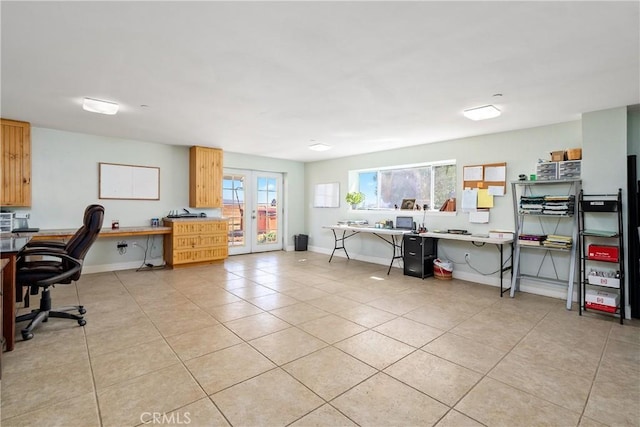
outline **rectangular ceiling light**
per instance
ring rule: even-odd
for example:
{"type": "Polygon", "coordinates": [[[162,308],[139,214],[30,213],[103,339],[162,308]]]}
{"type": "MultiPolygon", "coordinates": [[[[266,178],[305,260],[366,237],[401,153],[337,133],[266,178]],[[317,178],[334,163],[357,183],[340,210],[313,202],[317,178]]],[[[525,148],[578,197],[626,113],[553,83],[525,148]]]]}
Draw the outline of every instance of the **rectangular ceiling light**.
{"type": "Polygon", "coordinates": [[[326,151],[330,149],[332,147],[328,145],[322,143],[319,143],[311,145],[308,147],[310,150],[317,151],[326,151]]]}
{"type": "Polygon", "coordinates": [[[114,115],[117,113],[119,106],[118,104],[113,102],[101,100],[90,98],[84,98],[83,105],[83,109],[87,111],[97,113],[110,115],[114,115]]]}
{"type": "Polygon", "coordinates": [[[465,110],[463,111],[464,116],[472,120],[483,120],[498,117],[501,113],[499,109],[492,105],[483,106],[465,110]]]}

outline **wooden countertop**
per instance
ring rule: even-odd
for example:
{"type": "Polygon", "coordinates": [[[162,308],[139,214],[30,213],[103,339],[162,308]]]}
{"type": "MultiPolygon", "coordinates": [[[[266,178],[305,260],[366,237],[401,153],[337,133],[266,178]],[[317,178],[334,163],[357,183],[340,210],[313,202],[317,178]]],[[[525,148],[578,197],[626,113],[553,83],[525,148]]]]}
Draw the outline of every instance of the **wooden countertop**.
{"type": "Polygon", "coordinates": [[[173,218],[165,217],[161,220],[166,223],[175,222],[191,222],[198,221],[196,222],[205,221],[228,221],[228,218],[224,217],[181,217],[173,218]]]}
{"type": "MultiPolygon", "coordinates": [[[[162,226],[155,227],[147,226],[140,226],[138,227],[121,227],[117,229],[106,228],[102,228],[98,236],[99,238],[112,237],[125,237],[132,236],[155,235],[171,234],[171,228],[162,226]]],[[[3,233],[3,236],[25,237],[29,236],[34,240],[61,239],[60,240],[71,238],[76,232],[78,228],[74,228],[70,229],[42,229],[37,232],[27,233],[3,233]]]]}

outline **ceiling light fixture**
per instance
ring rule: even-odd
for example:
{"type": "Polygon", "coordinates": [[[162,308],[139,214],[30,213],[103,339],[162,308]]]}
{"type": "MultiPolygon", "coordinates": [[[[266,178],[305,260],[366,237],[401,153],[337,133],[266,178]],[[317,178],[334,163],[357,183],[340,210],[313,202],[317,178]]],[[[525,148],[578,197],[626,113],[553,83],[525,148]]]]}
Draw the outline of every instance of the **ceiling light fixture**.
{"type": "Polygon", "coordinates": [[[317,151],[326,151],[332,148],[331,147],[331,146],[321,143],[318,143],[311,145],[308,147],[310,150],[317,151]]]}
{"type": "Polygon", "coordinates": [[[119,109],[119,105],[117,103],[85,97],[83,103],[83,109],[86,111],[103,114],[110,115],[115,115],[119,109]]]}
{"type": "Polygon", "coordinates": [[[463,112],[464,116],[470,119],[475,121],[488,119],[498,117],[501,113],[499,109],[492,105],[483,106],[465,110],[463,112]]]}

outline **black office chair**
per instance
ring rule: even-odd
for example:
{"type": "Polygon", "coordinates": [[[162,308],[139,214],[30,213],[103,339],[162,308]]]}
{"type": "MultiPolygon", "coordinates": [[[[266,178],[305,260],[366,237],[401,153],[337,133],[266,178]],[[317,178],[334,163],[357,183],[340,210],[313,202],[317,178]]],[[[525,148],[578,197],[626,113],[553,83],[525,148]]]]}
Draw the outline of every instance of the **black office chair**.
{"type": "Polygon", "coordinates": [[[16,322],[31,320],[28,326],[20,331],[24,340],[33,338],[32,330],[42,322],[46,322],[50,317],[72,319],[77,321],[83,327],[86,323],[82,315],[87,312],[82,305],[67,307],[55,311],[51,309],[50,287],[56,284],[68,284],[79,279],[81,274],[84,257],[96,239],[102,226],[104,215],[104,207],[100,205],[89,205],[85,211],[83,225],[65,245],[55,242],[34,242],[23,250],[19,255],[16,274],[16,282],[19,292],[24,287],[29,287],[32,295],[37,293],[41,287],[40,307],[30,313],[16,317],[16,322]],[[45,256],[54,260],[32,260],[31,256],[45,256]],[[80,315],[68,313],[75,310],[79,311],[80,315]]]}

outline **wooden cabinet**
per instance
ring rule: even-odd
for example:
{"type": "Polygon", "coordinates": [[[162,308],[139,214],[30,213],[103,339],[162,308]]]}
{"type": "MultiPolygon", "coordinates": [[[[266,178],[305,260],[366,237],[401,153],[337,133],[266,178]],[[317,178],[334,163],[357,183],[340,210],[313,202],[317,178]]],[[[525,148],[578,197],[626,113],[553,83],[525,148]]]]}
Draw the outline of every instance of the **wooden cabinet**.
{"type": "Polygon", "coordinates": [[[163,218],[164,225],[172,228],[172,233],[164,237],[164,257],[167,264],[173,267],[201,264],[210,264],[216,261],[225,259],[228,255],[228,243],[227,239],[228,229],[228,221],[221,219],[181,219],[163,218]]]}
{"type": "Polygon", "coordinates": [[[3,206],[30,207],[31,203],[31,150],[30,127],[30,123],[3,119],[0,119],[1,129],[1,152],[2,156],[1,165],[1,183],[2,189],[0,203],[3,206]]]}
{"type": "Polygon", "coordinates": [[[220,149],[196,146],[190,147],[189,204],[190,207],[201,208],[222,208],[222,203],[223,157],[223,151],[220,149]]]}

